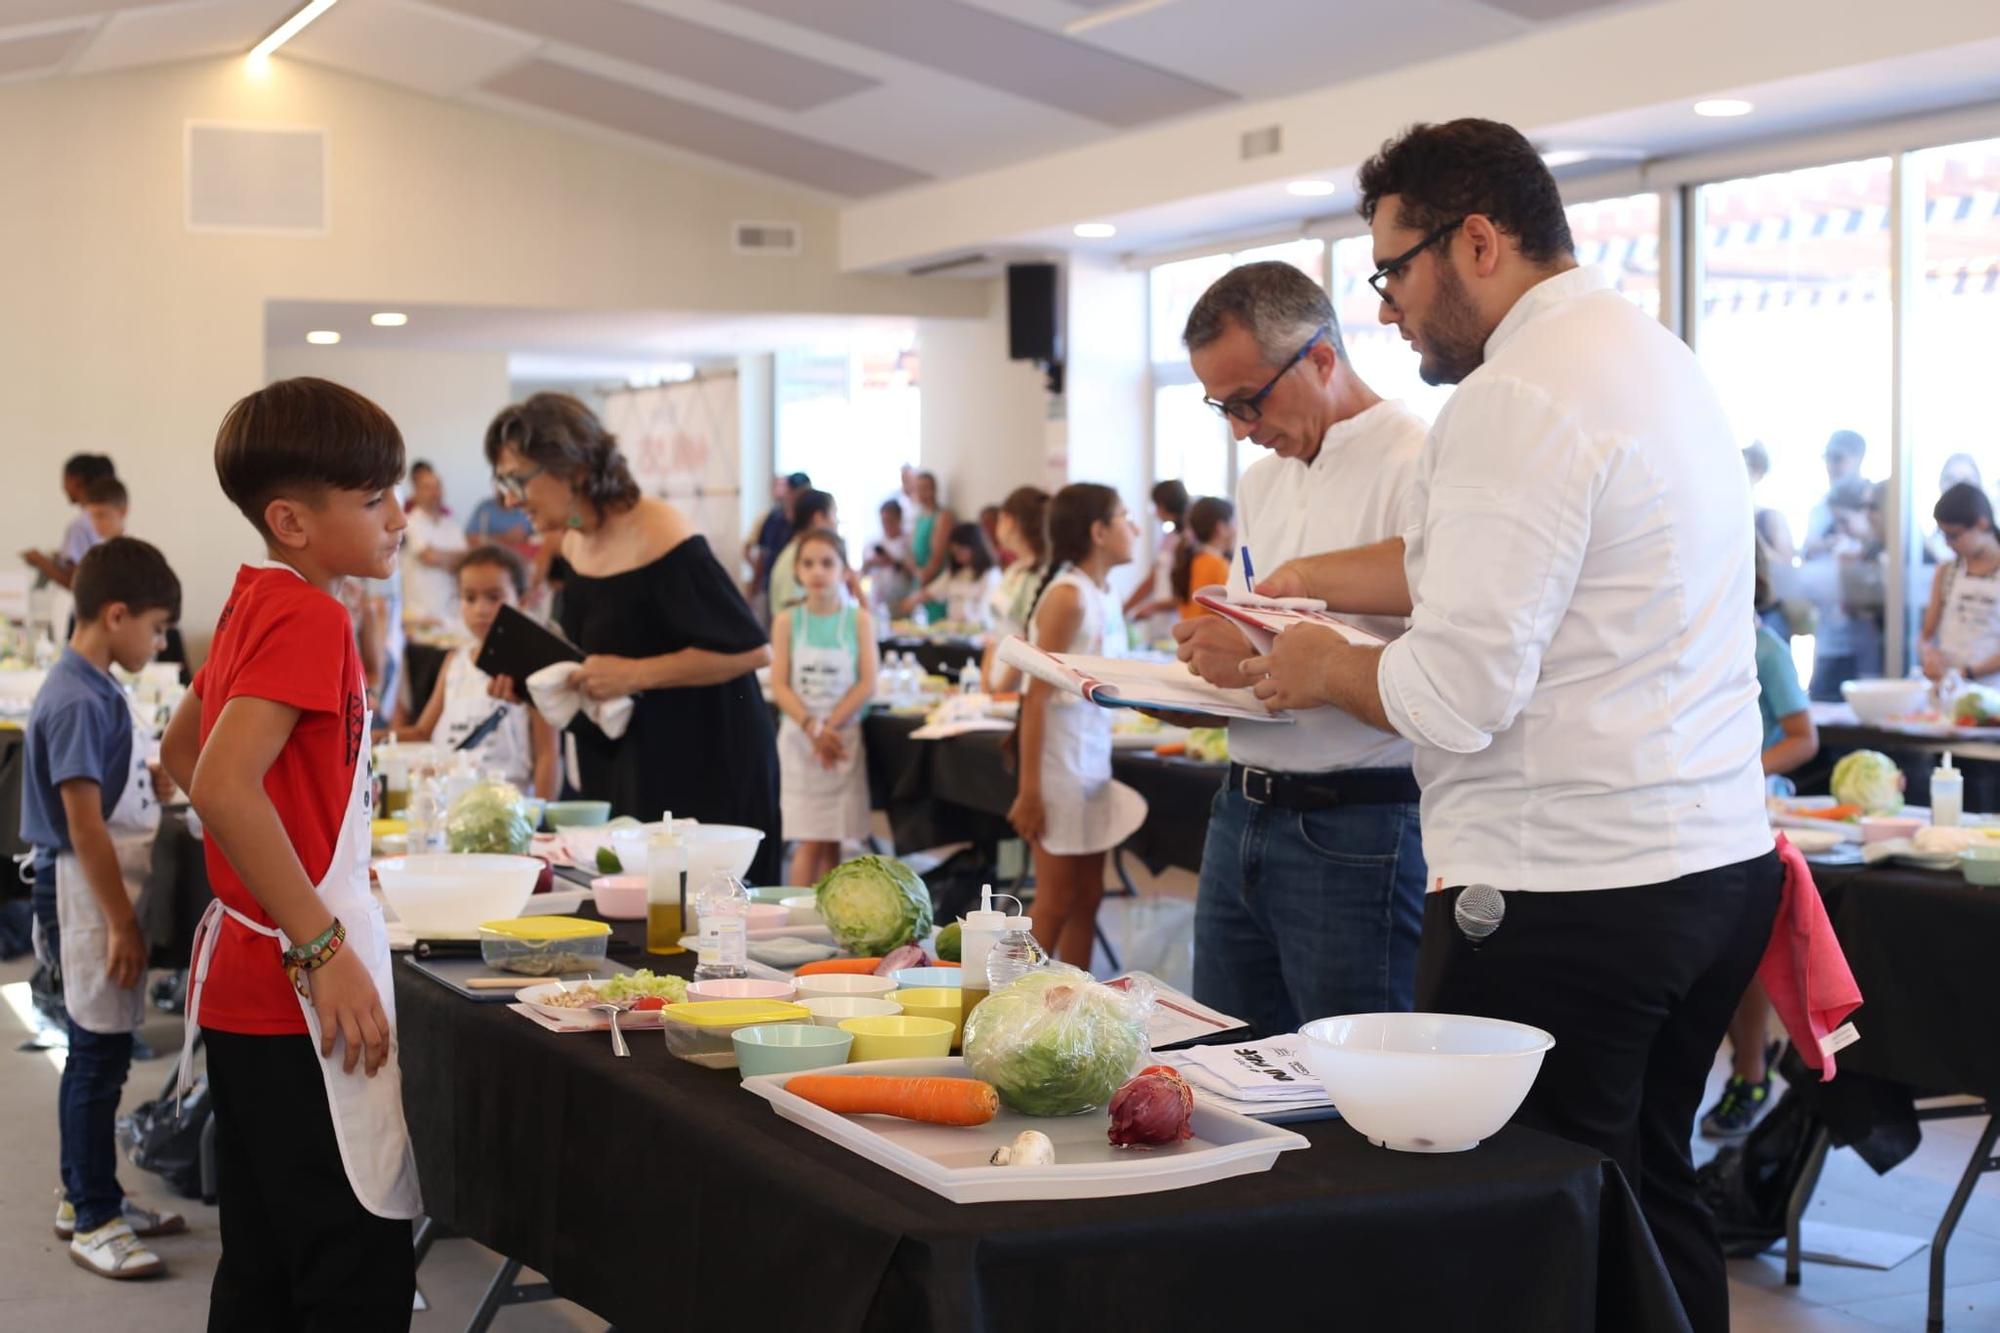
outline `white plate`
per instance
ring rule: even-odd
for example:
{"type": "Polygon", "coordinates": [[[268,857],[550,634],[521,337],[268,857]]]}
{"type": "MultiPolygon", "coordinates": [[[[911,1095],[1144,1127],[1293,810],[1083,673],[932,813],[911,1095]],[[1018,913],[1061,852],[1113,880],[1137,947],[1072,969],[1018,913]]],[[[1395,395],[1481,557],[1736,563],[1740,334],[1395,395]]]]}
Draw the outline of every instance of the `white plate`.
{"type": "MultiPolygon", "coordinates": [[[[783,1116],[946,1198],[958,1203],[1110,1197],[1165,1191],[1268,1170],[1282,1151],[1310,1146],[1303,1136],[1197,1100],[1191,1121],[1195,1137],[1175,1146],[1150,1149],[1117,1149],[1108,1144],[1108,1116],[1102,1111],[1060,1118],[1029,1117],[1004,1109],[986,1125],[971,1127],[938,1126],[882,1116],[847,1117],[827,1110],[783,1090],[792,1074],[745,1078],[743,1088],[767,1100],[783,1116]],[[1051,1138],[1057,1163],[1047,1167],[997,1167],[990,1164],[991,1153],[1025,1129],[1036,1129],[1051,1138]]],[[[962,1058],[949,1057],[865,1062],[810,1072],[830,1075],[965,1076],[962,1058]]]]}
{"type": "MultiPolygon", "coordinates": [[[[590,1028],[609,1030],[609,1015],[598,1010],[567,1008],[546,1003],[550,996],[586,983],[578,981],[554,981],[524,988],[516,993],[516,1002],[525,1004],[540,1013],[566,1023],[579,1024],[590,1028]]],[[[663,1022],[658,1011],[634,1011],[620,1014],[621,1030],[627,1031],[659,1028],[663,1022]]]]}

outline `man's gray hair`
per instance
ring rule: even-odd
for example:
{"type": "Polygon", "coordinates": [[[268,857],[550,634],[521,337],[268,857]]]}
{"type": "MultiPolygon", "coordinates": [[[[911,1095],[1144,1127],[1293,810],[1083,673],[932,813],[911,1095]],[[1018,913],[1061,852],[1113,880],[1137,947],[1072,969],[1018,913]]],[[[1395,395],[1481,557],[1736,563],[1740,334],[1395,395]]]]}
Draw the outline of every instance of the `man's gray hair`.
{"type": "Polygon", "coordinates": [[[1184,326],[1183,341],[1189,352],[1198,351],[1221,337],[1230,321],[1249,329],[1265,361],[1274,367],[1284,365],[1319,328],[1328,328],[1330,346],[1339,360],[1347,359],[1338,323],[1327,293],[1311,278],[1291,264],[1279,261],[1264,261],[1237,266],[1214,282],[1194,305],[1184,326]]]}

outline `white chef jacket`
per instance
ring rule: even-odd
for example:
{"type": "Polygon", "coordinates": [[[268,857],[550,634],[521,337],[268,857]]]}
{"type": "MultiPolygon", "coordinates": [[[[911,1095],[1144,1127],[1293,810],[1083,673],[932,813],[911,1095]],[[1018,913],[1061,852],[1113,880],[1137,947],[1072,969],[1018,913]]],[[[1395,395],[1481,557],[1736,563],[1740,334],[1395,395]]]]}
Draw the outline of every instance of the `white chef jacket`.
{"type": "Polygon", "coordinates": [[[1754,858],[1773,847],[1763,802],[1752,608],[1752,504],[1730,422],[1688,347],[1613,291],[1597,270],[1579,266],[1527,291],[1487,340],[1485,364],[1466,378],[1441,412],[1419,465],[1406,540],[1406,569],[1415,604],[1411,630],[1383,652],[1377,679],[1389,721],[1416,744],[1425,851],[1435,887],[1484,882],[1508,890],[1590,890],[1653,884],[1754,858]]]}
{"type": "MultiPolygon", "coordinates": [[[[1380,542],[1402,534],[1413,477],[1429,427],[1400,402],[1384,401],[1328,428],[1311,463],[1270,454],[1254,463],[1238,481],[1238,541],[1251,552],[1254,568],[1268,574],[1290,559],[1380,542]]],[[[1237,763],[1281,772],[1312,773],[1363,767],[1411,767],[1411,744],[1332,708],[1298,711],[1294,725],[1234,721],[1229,728],[1230,756],[1237,763]]],[[[1353,622],[1385,638],[1399,637],[1408,623],[1401,618],[1349,617],[1353,622]]],[[[1244,590],[1241,558],[1231,563],[1230,587],[1244,590]]]]}

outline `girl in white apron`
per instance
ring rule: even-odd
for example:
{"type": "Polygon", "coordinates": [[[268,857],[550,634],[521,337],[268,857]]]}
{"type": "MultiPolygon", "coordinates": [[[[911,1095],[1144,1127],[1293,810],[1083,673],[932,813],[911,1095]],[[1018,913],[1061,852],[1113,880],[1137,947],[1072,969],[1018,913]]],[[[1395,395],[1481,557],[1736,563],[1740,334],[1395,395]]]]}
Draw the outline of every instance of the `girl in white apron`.
{"type": "Polygon", "coordinates": [[[869,833],[869,798],[859,719],[875,688],[878,654],[871,617],[843,598],[844,553],[838,537],[826,530],[813,530],[801,536],[795,566],[806,600],[779,615],[773,625],[773,693],[783,715],[778,738],[783,836],[796,845],[789,878],[794,885],[812,885],[838,863],[843,841],[866,839],[869,833]]]}
{"type": "MultiPolygon", "coordinates": [[[[1089,968],[1106,853],[1130,837],[1144,821],[1147,809],[1144,799],[1111,776],[1111,718],[1105,709],[1032,680],[1023,699],[1019,735],[1019,789],[1008,820],[1033,849],[1037,888],[1034,904],[1034,932],[1042,946],[1064,962],[1089,968]]],[[[1051,500],[1048,519],[1051,569],[1029,618],[1029,637],[1036,645],[1054,653],[1123,656],[1127,640],[1120,608],[1106,581],[1109,570],[1130,560],[1137,533],[1115,491],[1102,485],[1082,483],[1066,487],[1051,500]]]]}
{"type": "Polygon", "coordinates": [[[501,546],[477,547],[460,561],[457,574],[461,618],[474,642],[453,650],[418,721],[394,730],[397,740],[430,741],[450,751],[477,737],[468,748],[480,770],[500,776],[529,795],[553,800],[558,782],[558,747],[555,732],[536,710],[521,704],[504,702],[489,696],[490,677],[474,665],[487,635],[502,606],[518,606],[529,580],[526,565],[517,554],[501,546]]]}
{"type": "Polygon", "coordinates": [[[1922,629],[1920,652],[1925,674],[1936,681],[1955,668],[1970,683],[2000,688],[2000,537],[1996,536],[1992,505],[1982,489],[1965,483],[1953,486],[1938,500],[1933,516],[1956,559],[1938,568],[1922,629]]]}

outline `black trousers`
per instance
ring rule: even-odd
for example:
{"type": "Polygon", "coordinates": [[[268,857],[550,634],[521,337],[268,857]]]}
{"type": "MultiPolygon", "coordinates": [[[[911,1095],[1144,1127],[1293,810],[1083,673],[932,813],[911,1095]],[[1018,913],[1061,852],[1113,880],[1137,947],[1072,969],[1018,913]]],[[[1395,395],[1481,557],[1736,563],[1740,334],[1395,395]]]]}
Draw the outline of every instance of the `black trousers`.
{"type": "Polygon", "coordinates": [[[1458,889],[1429,895],[1417,987],[1417,1009],[1499,1017],[1543,1028],[1556,1040],[1516,1121],[1595,1148],[1617,1161],[1636,1193],[1695,1333],[1726,1333],[1729,1325],[1726,1271],[1711,1217],[1697,1190],[1689,1147],[1695,1119],[1717,1048],[1769,941],[1783,875],[1774,854],[1652,886],[1597,891],[1507,893],[1503,925],[1476,951],[1456,929],[1452,915],[1458,889]]]}
{"type": "Polygon", "coordinates": [[[372,1333],[409,1330],[416,1288],[411,1222],[383,1219],[367,1211],[356,1198],[342,1165],[315,1048],[307,1036],[251,1036],[204,1030],[208,1073],[217,1122],[218,1181],[222,1253],[212,1286],[209,1333],[372,1333]]]}

